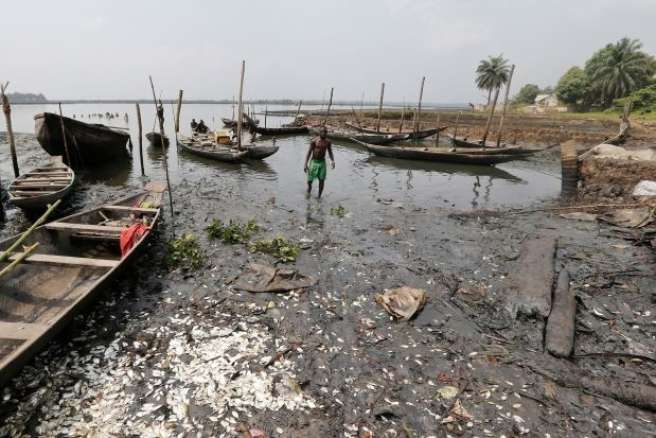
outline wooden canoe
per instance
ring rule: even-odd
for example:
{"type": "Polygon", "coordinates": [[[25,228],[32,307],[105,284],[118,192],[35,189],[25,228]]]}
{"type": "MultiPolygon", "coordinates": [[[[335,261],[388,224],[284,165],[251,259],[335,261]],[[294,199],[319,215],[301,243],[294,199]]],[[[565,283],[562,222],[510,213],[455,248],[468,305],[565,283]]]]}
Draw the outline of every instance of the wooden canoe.
{"type": "MultiPolygon", "coordinates": [[[[225,127],[232,128],[236,128],[238,123],[238,121],[227,118],[223,118],[221,119],[225,127]]],[[[249,124],[245,117],[243,121],[242,119],[242,127],[247,128],[249,127],[249,124]]],[[[256,119],[254,123],[259,124],[259,120],[256,119]]]]}
{"type": "Polygon", "coordinates": [[[73,170],[64,164],[61,160],[55,160],[47,165],[33,169],[17,178],[9,185],[8,190],[10,201],[16,206],[25,210],[39,210],[47,208],[47,206],[64,197],[72,191],[75,181],[75,174],[73,170]]]}
{"type": "MultiPolygon", "coordinates": [[[[146,134],[145,136],[152,146],[161,148],[162,142],[162,137],[160,133],[156,132],[153,131],[146,134]]],[[[168,147],[170,143],[168,137],[164,135],[164,147],[168,147]]]]}
{"type": "Polygon", "coordinates": [[[305,126],[274,127],[270,128],[256,126],[250,129],[259,134],[267,136],[283,135],[287,135],[304,134],[308,132],[308,128],[305,126]]]}
{"type": "Polygon", "coordinates": [[[245,145],[244,147],[247,153],[246,153],[245,157],[251,159],[263,159],[268,157],[274,154],[279,150],[279,146],[268,144],[260,144],[254,143],[249,145],[245,145]]]}
{"type": "MultiPolygon", "coordinates": [[[[412,131],[404,131],[399,134],[403,135],[408,135],[409,140],[417,140],[426,138],[434,135],[438,132],[445,130],[449,126],[440,126],[442,127],[425,130],[421,130],[416,132],[412,131]]],[[[371,134],[395,134],[391,132],[379,132],[374,129],[362,127],[354,123],[346,122],[345,125],[359,132],[371,134]]]]}
{"type": "MultiPolygon", "coordinates": [[[[101,124],[88,124],[75,119],[63,117],[66,136],[72,163],[67,163],[73,167],[77,167],[103,163],[114,160],[127,160],[130,156],[128,149],[130,142],[130,137],[128,132],[111,128],[101,124]]],[[[34,116],[36,137],[43,149],[52,156],[62,156],[66,159],[64,144],[61,129],[60,115],[51,113],[41,113],[34,116]]]]}
{"type": "Polygon", "coordinates": [[[247,155],[247,150],[240,151],[225,145],[221,145],[209,140],[201,140],[197,138],[182,137],[178,141],[178,145],[186,152],[199,156],[212,159],[219,161],[231,163],[241,162],[247,155]]]}
{"type": "MultiPolygon", "coordinates": [[[[29,245],[40,243],[36,250],[0,280],[0,386],[7,382],[61,330],[67,325],[74,315],[82,309],[111,278],[132,261],[152,235],[160,216],[160,208],[163,186],[153,183],[151,189],[100,207],[65,217],[38,227],[24,242],[29,245]],[[127,226],[144,220],[151,228],[121,257],[119,243],[120,231],[127,226]]],[[[0,250],[6,250],[19,236],[0,241],[0,250]]],[[[11,261],[22,255],[19,250],[10,256],[11,261]]],[[[3,262],[0,266],[4,268],[9,263],[3,262]]]]}
{"type": "MultiPolygon", "coordinates": [[[[395,142],[408,140],[409,136],[405,134],[397,135],[399,134],[372,134],[358,133],[328,129],[327,132],[327,137],[333,140],[363,143],[382,145],[386,145],[395,142]]],[[[319,135],[320,129],[319,127],[309,127],[309,133],[315,135],[319,135]]]]}
{"type": "Polygon", "coordinates": [[[465,152],[454,152],[440,148],[412,147],[384,146],[361,143],[370,152],[379,156],[394,158],[414,160],[477,165],[492,165],[521,159],[525,156],[514,154],[490,154],[478,153],[472,154],[465,152]]]}
{"type": "MultiPolygon", "coordinates": [[[[451,140],[452,144],[456,147],[467,148],[497,148],[496,142],[486,141],[484,145],[481,140],[475,141],[464,138],[457,138],[450,134],[448,136],[451,140]]],[[[501,143],[500,147],[506,147],[505,143],[501,143]]]]}

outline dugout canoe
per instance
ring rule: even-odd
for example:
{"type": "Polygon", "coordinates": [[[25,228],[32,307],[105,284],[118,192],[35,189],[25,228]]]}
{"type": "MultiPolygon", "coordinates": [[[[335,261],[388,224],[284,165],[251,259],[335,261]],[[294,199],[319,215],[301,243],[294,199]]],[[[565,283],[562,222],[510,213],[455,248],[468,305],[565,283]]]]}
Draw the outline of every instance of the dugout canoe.
{"type": "MultiPolygon", "coordinates": [[[[65,132],[72,163],[66,163],[75,168],[82,166],[104,163],[114,160],[126,160],[130,158],[129,147],[132,143],[128,132],[113,128],[100,124],[94,124],[84,123],[79,120],[63,117],[65,132]]],[[[60,115],[46,112],[35,115],[35,132],[38,142],[46,152],[52,156],[62,156],[66,159],[64,144],[61,128],[60,115]]]]}
{"type": "MultiPolygon", "coordinates": [[[[448,136],[455,147],[466,148],[497,148],[496,142],[486,141],[484,145],[482,142],[482,139],[477,141],[470,140],[466,138],[455,137],[450,133],[448,136]]],[[[505,143],[501,143],[500,147],[505,147],[505,143]]]]}
{"type": "Polygon", "coordinates": [[[203,140],[196,138],[183,137],[178,140],[178,145],[182,150],[191,154],[224,162],[233,163],[240,162],[247,156],[248,152],[247,150],[239,151],[228,146],[222,145],[210,140],[203,140]]]}
{"type": "MultiPolygon", "coordinates": [[[[333,129],[327,129],[327,138],[334,140],[343,141],[372,144],[381,145],[385,145],[400,141],[404,141],[409,139],[409,136],[405,134],[369,134],[353,132],[332,130],[333,129]]],[[[309,127],[309,133],[318,136],[320,131],[320,127],[309,127]]]]}
{"type": "MultiPolygon", "coordinates": [[[[403,135],[408,135],[408,139],[413,140],[418,140],[426,138],[434,135],[446,129],[448,126],[440,126],[442,127],[425,130],[420,130],[416,132],[412,131],[404,131],[399,134],[403,135]]],[[[391,132],[379,132],[374,129],[366,128],[350,122],[345,122],[345,125],[359,132],[371,134],[394,134],[391,132]]]]}
{"type": "Polygon", "coordinates": [[[257,126],[250,129],[259,134],[267,136],[285,135],[289,135],[304,134],[308,132],[308,128],[305,126],[300,126],[278,127],[268,128],[257,126]]]}
{"type": "MultiPolygon", "coordinates": [[[[162,137],[160,133],[156,132],[153,131],[146,134],[145,136],[152,146],[159,147],[161,148],[162,142],[162,137]]],[[[164,147],[168,147],[170,143],[168,136],[164,136],[164,147]]]]}
{"type": "MultiPolygon", "coordinates": [[[[239,121],[228,118],[222,118],[221,120],[225,127],[232,128],[236,128],[238,123],[238,122],[239,121]]],[[[250,125],[248,121],[247,121],[245,117],[243,121],[242,119],[242,127],[248,129],[250,125]]],[[[259,120],[255,119],[254,121],[256,125],[260,123],[259,120]]]]}
{"type": "MultiPolygon", "coordinates": [[[[130,264],[152,236],[160,216],[160,206],[164,185],[152,182],[145,190],[129,197],[47,223],[37,228],[23,243],[29,245],[39,242],[37,249],[0,279],[0,387],[6,383],[60,331],[70,322],[74,315],[93,299],[99,290],[123,268],[130,264]],[[119,245],[121,230],[137,222],[147,223],[149,228],[122,256],[119,245]]],[[[0,242],[0,251],[6,250],[21,236],[17,235],[0,242]]],[[[20,248],[11,254],[9,261],[15,260],[22,255],[20,248]]],[[[0,262],[0,269],[7,266],[9,262],[0,262]]]]}
{"type": "Polygon", "coordinates": [[[245,145],[244,148],[246,152],[245,158],[254,159],[260,160],[268,157],[276,153],[279,149],[279,147],[275,145],[265,144],[258,144],[254,143],[249,145],[245,145]]]}
{"type": "Polygon", "coordinates": [[[16,206],[25,210],[32,211],[44,209],[50,204],[65,197],[72,191],[75,181],[75,174],[73,170],[64,164],[61,159],[55,160],[47,165],[35,168],[17,178],[9,185],[8,190],[10,201],[16,206]]]}
{"type": "Polygon", "coordinates": [[[492,165],[522,159],[525,155],[495,153],[491,154],[481,153],[455,152],[439,148],[414,147],[384,146],[368,144],[359,142],[370,152],[376,155],[386,157],[402,159],[439,162],[464,164],[483,165],[492,165]]]}

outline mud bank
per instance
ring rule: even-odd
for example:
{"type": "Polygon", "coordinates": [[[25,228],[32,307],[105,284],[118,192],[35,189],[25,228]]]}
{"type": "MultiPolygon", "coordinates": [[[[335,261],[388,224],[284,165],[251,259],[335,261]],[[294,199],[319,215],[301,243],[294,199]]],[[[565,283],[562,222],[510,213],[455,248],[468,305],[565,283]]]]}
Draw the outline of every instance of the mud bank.
{"type": "MultiPolygon", "coordinates": [[[[268,191],[244,191],[234,177],[188,173],[175,184],[176,217],[165,211],[165,222],[143,257],[126,276],[103,291],[103,298],[3,390],[0,405],[0,435],[17,436],[233,436],[302,437],[321,435],[332,437],[557,436],[646,436],[653,430],[656,415],[592,390],[562,383],[562,376],[580,376],[618,386],[627,382],[655,386],[654,251],[623,240],[603,224],[569,220],[544,210],[520,214],[514,211],[457,210],[424,206],[406,198],[380,196],[373,206],[366,203],[346,203],[330,192],[322,201],[310,196],[302,207],[292,206],[268,191]],[[557,236],[555,270],[568,269],[579,302],[573,359],[556,359],[543,352],[544,321],[533,317],[513,317],[509,309],[509,281],[516,271],[522,241],[545,233],[557,236]],[[298,292],[253,294],[235,289],[233,280],[252,262],[275,264],[273,257],[249,252],[244,244],[230,245],[208,239],[205,228],[214,218],[256,221],[262,228],[253,238],[282,236],[304,247],[292,268],[318,278],[318,284],[298,292]],[[402,285],[425,289],[429,301],[413,320],[397,323],[375,301],[375,294],[402,285]],[[189,232],[197,235],[207,257],[201,269],[192,272],[167,267],[165,242],[175,233],[189,232]],[[342,218],[332,210],[343,203],[347,207],[342,218]]],[[[90,185],[73,200],[73,205],[94,205],[101,198],[127,193],[138,181],[116,186],[90,185]]],[[[3,235],[23,225],[10,223],[3,235]]]]}

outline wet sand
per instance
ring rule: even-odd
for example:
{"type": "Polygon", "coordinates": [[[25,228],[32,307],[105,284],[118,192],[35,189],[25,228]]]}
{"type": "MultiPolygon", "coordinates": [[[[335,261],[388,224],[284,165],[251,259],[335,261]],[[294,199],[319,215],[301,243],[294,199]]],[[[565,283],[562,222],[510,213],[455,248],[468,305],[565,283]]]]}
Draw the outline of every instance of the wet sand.
{"type": "MultiPolygon", "coordinates": [[[[567,220],[548,212],[517,214],[505,209],[493,213],[478,207],[540,207],[555,201],[552,191],[504,200],[515,186],[535,184],[537,176],[557,171],[558,164],[547,160],[487,170],[487,175],[418,169],[408,163],[380,162],[346,149],[337,158],[338,166],[349,163],[345,182],[329,176],[325,199],[305,198],[302,175],[286,177],[299,164],[296,155],[282,155],[258,169],[238,170],[181,156],[174,189],[177,213],[174,220],[166,210],[164,222],[140,262],[103,292],[101,299],[2,391],[0,435],[41,435],[241,436],[240,427],[263,429],[267,436],[439,437],[446,436],[645,436],[652,430],[656,415],[605,397],[562,386],[535,372],[536,367],[565,375],[574,367],[587,375],[606,378],[618,385],[626,381],[653,384],[654,365],[651,361],[593,355],[566,362],[543,354],[541,321],[523,316],[513,320],[507,313],[508,278],[514,274],[520,245],[528,237],[546,233],[558,234],[557,266],[567,265],[579,299],[575,354],[616,351],[652,354],[655,350],[653,314],[654,253],[608,234],[601,224],[567,220]],[[278,294],[252,294],[234,289],[233,280],[251,262],[275,263],[273,257],[250,253],[244,245],[229,245],[209,240],[204,229],[213,218],[255,220],[264,228],[254,238],[281,235],[305,247],[292,267],[320,281],[304,291],[278,294]],[[377,292],[404,285],[426,289],[428,301],[415,320],[397,323],[373,300],[377,292]],[[208,260],[196,273],[166,267],[166,242],[173,233],[191,232],[198,236],[208,260]],[[360,196],[352,195],[354,184],[365,172],[378,172],[360,196]],[[467,180],[467,187],[449,194],[446,181],[457,187],[467,180]],[[347,210],[343,218],[330,213],[339,204],[347,210]],[[431,185],[445,191],[429,196],[431,185]],[[485,200],[485,182],[493,183],[485,200]],[[450,415],[458,404],[460,416],[450,415]]],[[[84,183],[67,208],[91,206],[139,187],[141,180],[130,168],[123,177],[82,176],[84,183]]],[[[39,162],[44,156],[27,136],[21,166],[39,162]]],[[[19,212],[11,211],[2,235],[14,233],[29,224],[19,212]]],[[[152,169],[158,169],[158,154],[151,152],[152,169]]]]}

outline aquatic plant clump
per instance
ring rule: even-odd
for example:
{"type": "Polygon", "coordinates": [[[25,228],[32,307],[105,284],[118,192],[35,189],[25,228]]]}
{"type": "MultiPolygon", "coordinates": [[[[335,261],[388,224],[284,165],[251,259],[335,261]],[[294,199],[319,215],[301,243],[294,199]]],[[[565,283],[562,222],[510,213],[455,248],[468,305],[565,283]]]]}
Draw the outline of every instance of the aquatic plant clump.
{"type": "Polygon", "coordinates": [[[330,213],[332,215],[341,218],[345,217],[347,211],[342,205],[338,205],[338,207],[331,208],[330,213]]]}
{"type": "Polygon", "coordinates": [[[230,220],[228,224],[224,224],[220,219],[214,219],[210,225],[206,229],[207,232],[210,239],[221,239],[224,243],[231,244],[244,243],[248,241],[260,228],[254,220],[250,220],[245,225],[237,221],[230,220]]]}
{"type": "Polygon", "coordinates": [[[179,237],[168,242],[168,251],[169,249],[168,260],[169,264],[176,267],[195,270],[201,267],[205,259],[205,255],[198,242],[197,237],[190,233],[186,233],[179,237]]]}
{"type": "Polygon", "coordinates": [[[285,263],[295,261],[300,253],[300,247],[280,236],[270,240],[257,240],[250,243],[248,247],[251,252],[258,252],[272,255],[277,258],[280,262],[285,263]]]}

